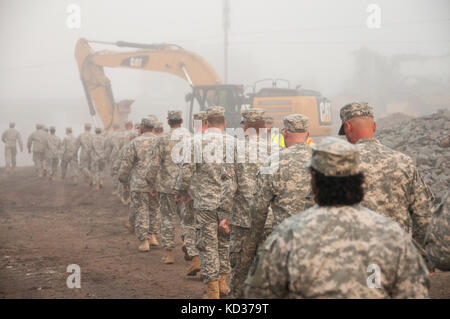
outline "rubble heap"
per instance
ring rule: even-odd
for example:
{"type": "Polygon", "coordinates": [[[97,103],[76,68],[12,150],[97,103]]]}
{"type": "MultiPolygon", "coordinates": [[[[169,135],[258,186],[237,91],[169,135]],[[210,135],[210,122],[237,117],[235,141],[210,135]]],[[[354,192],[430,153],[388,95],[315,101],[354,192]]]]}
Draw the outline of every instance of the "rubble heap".
{"type": "Polygon", "coordinates": [[[396,119],[385,119],[384,124],[391,123],[390,127],[386,126],[376,132],[375,136],[384,144],[411,157],[414,161],[423,177],[434,193],[437,201],[440,201],[450,188],[450,109],[442,109],[431,115],[409,119],[405,117],[406,121],[398,121],[402,118],[395,114],[396,119]]]}
{"type": "Polygon", "coordinates": [[[376,120],[377,128],[378,130],[382,130],[387,128],[391,128],[395,125],[399,124],[399,123],[407,121],[414,119],[414,116],[406,115],[407,114],[397,112],[397,113],[390,114],[389,116],[383,118],[377,119],[376,120]]]}

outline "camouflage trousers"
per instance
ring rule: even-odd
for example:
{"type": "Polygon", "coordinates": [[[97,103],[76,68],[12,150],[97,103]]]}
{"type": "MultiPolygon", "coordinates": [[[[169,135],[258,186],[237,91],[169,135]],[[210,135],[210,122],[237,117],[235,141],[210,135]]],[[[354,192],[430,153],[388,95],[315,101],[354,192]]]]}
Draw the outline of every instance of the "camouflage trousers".
{"type": "Polygon", "coordinates": [[[33,152],[33,160],[35,164],[36,169],[38,173],[42,172],[44,168],[45,163],[45,159],[44,152],[33,152]]]}
{"type": "Polygon", "coordinates": [[[159,193],[159,197],[161,217],[161,228],[162,244],[163,248],[168,249],[173,249],[175,246],[174,237],[175,239],[175,220],[177,215],[181,222],[182,219],[182,212],[184,203],[180,202],[176,202],[174,194],[159,193]]]}
{"type": "Polygon", "coordinates": [[[84,178],[86,182],[90,182],[92,177],[91,172],[90,170],[94,167],[91,167],[91,159],[89,154],[87,153],[82,152],[81,154],[80,152],[80,158],[79,165],[80,171],[84,177],[84,178]]]}
{"type": "Polygon", "coordinates": [[[98,185],[101,181],[102,174],[104,170],[105,166],[105,162],[103,159],[99,159],[99,160],[92,161],[92,180],[95,185],[98,185]]]}
{"type": "Polygon", "coordinates": [[[5,167],[7,168],[11,168],[9,167],[15,168],[16,166],[16,157],[17,151],[16,147],[13,147],[5,146],[4,152],[5,158],[5,167]]]}
{"type": "Polygon", "coordinates": [[[187,252],[190,257],[198,256],[199,254],[195,244],[196,240],[195,221],[195,212],[193,206],[193,199],[190,202],[184,205],[184,210],[182,213],[182,226],[183,238],[186,246],[187,252]]]}
{"type": "Polygon", "coordinates": [[[77,159],[73,157],[73,158],[68,159],[64,159],[61,161],[61,165],[62,177],[65,178],[66,176],[67,168],[70,167],[71,175],[71,177],[78,176],[78,164],[77,159]]]}
{"type": "Polygon", "coordinates": [[[120,197],[121,198],[126,201],[130,199],[130,192],[126,190],[125,189],[122,183],[118,182],[117,191],[120,197]]]}
{"type": "Polygon", "coordinates": [[[243,292],[244,284],[253,261],[253,255],[247,246],[250,241],[251,235],[251,229],[237,226],[231,225],[230,234],[230,243],[229,254],[231,270],[230,288],[230,292],[229,294],[231,298],[244,298],[243,292]]]}
{"type": "Polygon", "coordinates": [[[59,158],[53,158],[49,157],[47,160],[46,168],[50,176],[56,176],[58,164],[59,164],[59,158]]]}
{"type": "Polygon", "coordinates": [[[201,271],[204,283],[206,283],[219,280],[221,275],[230,273],[229,252],[229,234],[225,234],[217,229],[220,221],[217,211],[205,210],[197,210],[195,216],[196,240],[196,246],[198,250],[200,259],[201,271]]]}
{"type": "Polygon", "coordinates": [[[132,191],[130,194],[130,204],[129,223],[135,227],[135,234],[140,241],[147,239],[153,234],[158,236],[160,232],[161,222],[159,214],[159,202],[157,197],[153,197],[147,192],[136,192],[132,191]]]}

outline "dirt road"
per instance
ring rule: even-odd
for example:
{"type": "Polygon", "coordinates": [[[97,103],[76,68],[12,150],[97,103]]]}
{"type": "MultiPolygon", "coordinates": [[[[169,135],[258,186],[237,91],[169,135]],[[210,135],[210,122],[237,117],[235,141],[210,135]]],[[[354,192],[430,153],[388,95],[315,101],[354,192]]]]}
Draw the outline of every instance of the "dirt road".
{"type": "MultiPolygon", "coordinates": [[[[190,263],[185,261],[179,245],[176,249],[175,258],[176,264],[166,265],[159,263],[163,253],[161,248],[155,248],[149,253],[138,253],[135,236],[131,234],[121,225],[127,217],[127,208],[116,197],[111,195],[112,187],[108,179],[104,189],[96,191],[83,185],[73,186],[64,184],[61,180],[51,183],[35,176],[32,168],[20,168],[12,175],[6,175],[4,171],[0,170],[0,298],[200,298],[203,292],[203,286],[200,277],[188,278],[183,274],[190,263]],[[65,283],[70,273],[66,272],[67,265],[78,264],[81,270],[81,289],[69,289],[65,283]]],[[[431,295],[435,298],[450,298],[450,273],[437,272],[432,279],[431,295]]],[[[179,232],[176,239],[180,241],[179,232]]]]}

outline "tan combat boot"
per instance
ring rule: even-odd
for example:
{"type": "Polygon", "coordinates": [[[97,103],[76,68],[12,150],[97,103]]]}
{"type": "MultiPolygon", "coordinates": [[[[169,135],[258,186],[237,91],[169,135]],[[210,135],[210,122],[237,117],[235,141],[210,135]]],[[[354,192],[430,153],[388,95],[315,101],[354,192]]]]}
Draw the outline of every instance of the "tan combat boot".
{"type": "Polygon", "coordinates": [[[187,261],[191,261],[193,259],[191,258],[193,257],[189,256],[185,242],[183,242],[183,244],[181,248],[182,252],[183,250],[184,255],[184,259],[187,261]]]}
{"type": "Polygon", "coordinates": [[[98,190],[100,189],[100,183],[98,182],[99,183],[95,183],[95,188],[93,189],[98,190]]]}
{"type": "Polygon", "coordinates": [[[187,276],[196,276],[196,275],[200,270],[200,261],[199,256],[194,256],[193,259],[192,263],[188,269],[187,272],[187,276]]]}
{"type": "Polygon", "coordinates": [[[219,285],[219,290],[220,294],[225,296],[227,295],[229,290],[227,280],[227,276],[222,274],[221,276],[220,274],[219,285]]]}
{"type": "Polygon", "coordinates": [[[73,184],[76,185],[78,184],[78,178],[79,177],[75,176],[73,178],[73,184]]]}
{"type": "Polygon", "coordinates": [[[127,228],[130,233],[134,233],[135,229],[134,228],[129,222],[130,221],[126,220],[123,223],[124,227],[127,228]]]}
{"type": "Polygon", "coordinates": [[[212,281],[207,283],[207,292],[203,295],[203,299],[220,299],[219,288],[219,281],[212,281]]]}
{"type": "Polygon", "coordinates": [[[149,241],[150,240],[146,239],[140,242],[142,243],[139,245],[138,250],[142,252],[146,252],[150,251],[150,248],[149,241]]]}
{"type": "Polygon", "coordinates": [[[157,238],[155,234],[152,234],[151,236],[150,245],[153,246],[160,246],[160,245],[157,238]]]}
{"type": "Polygon", "coordinates": [[[38,175],[39,178],[42,178],[43,177],[43,173],[42,170],[39,170],[38,175]]]}
{"type": "Polygon", "coordinates": [[[100,188],[103,188],[103,182],[101,178],[99,180],[99,184],[100,188]]]}
{"type": "Polygon", "coordinates": [[[167,252],[166,256],[161,259],[161,263],[162,262],[166,264],[173,264],[174,262],[174,260],[173,251],[169,249],[166,249],[166,254],[167,252]]]}

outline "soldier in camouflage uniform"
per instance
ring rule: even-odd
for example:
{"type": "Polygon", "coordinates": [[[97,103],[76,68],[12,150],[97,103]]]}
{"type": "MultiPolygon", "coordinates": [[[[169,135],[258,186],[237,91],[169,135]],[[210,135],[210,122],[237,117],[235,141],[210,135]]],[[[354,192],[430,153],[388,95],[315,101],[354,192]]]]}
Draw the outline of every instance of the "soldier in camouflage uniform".
{"type": "Polygon", "coordinates": [[[342,124],[338,135],[346,135],[347,140],[358,147],[361,159],[361,168],[366,178],[367,191],[362,204],[366,207],[394,220],[407,232],[411,233],[416,244],[421,248],[423,244],[427,227],[430,222],[434,197],[430,189],[423,180],[421,175],[409,157],[399,152],[393,150],[381,144],[374,136],[376,125],[373,119],[373,108],[367,103],[363,102],[359,103],[354,102],[344,106],[340,112],[342,124]],[[412,220],[412,229],[409,227],[412,220]]]}
{"type": "MultiPolygon", "coordinates": [[[[251,224],[249,203],[253,197],[256,184],[256,177],[261,165],[264,163],[270,151],[270,145],[267,139],[267,131],[261,132],[265,128],[264,109],[251,108],[242,112],[244,136],[238,140],[234,148],[234,165],[233,170],[230,169],[231,176],[222,176],[222,179],[232,178],[237,187],[234,196],[234,200],[233,207],[229,207],[231,211],[231,219],[229,256],[231,269],[230,292],[230,298],[243,298],[243,285],[254,256],[247,251],[248,249],[244,243],[249,243],[251,234],[251,224]]],[[[221,293],[226,293],[226,283],[225,278],[221,277],[219,284],[223,281],[220,289],[221,293]]],[[[223,189],[222,192],[229,193],[229,189],[223,189]]],[[[224,187],[229,187],[228,183],[223,183],[224,187]]]]}
{"type": "MultiPolygon", "coordinates": [[[[186,184],[182,185],[182,174],[179,173],[176,186],[175,188],[180,191],[180,195],[177,196],[177,201],[184,201],[185,205],[182,214],[182,223],[184,227],[184,234],[182,250],[185,255],[185,260],[192,260],[192,262],[188,269],[186,274],[189,276],[195,276],[200,270],[200,260],[198,250],[195,245],[196,241],[195,220],[195,213],[193,205],[194,203],[192,199],[187,192],[190,186],[186,184]]],[[[207,116],[206,112],[200,112],[193,115],[194,123],[194,132],[199,135],[207,130],[206,124],[207,116]]],[[[194,145],[194,136],[191,134],[191,145],[194,145]]],[[[187,182],[191,183],[192,179],[187,182]]],[[[182,172],[181,167],[180,168],[180,173],[182,172]]]]}
{"type": "Polygon", "coordinates": [[[146,169],[150,161],[152,151],[158,138],[152,133],[155,123],[155,118],[146,117],[142,119],[140,130],[142,134],[138,137],[132,140],[129,146],[125,149],[119,172],[119,181],[130,186],[131,198],[129,223],[135,230],[136,235],[140,243],[138,250],[145,252],[150,250],[150,244],[159,245],[156,236],[159,234],[160,224],[158,224],[157,214],[159,210],[159,203],[154,192],[155,187],[147,182],[145,178],[146,169]]]}
{"type": "Polygon", "coordinates": [[[226,194],[222,193],[222,185],[224,181],[220,178],[227,175],[227,170],[232,169],[233,163],[226,163],[226,139],[233,140],[234,138],[225,134],[226,125],[224,116],[225,112],[223,107],[217,106],[210,106],[207,111],[207,131],[199,137],[194,137],[195,143],[192,149],[193,157],[188,161],[183,163],[181,181],[180,185],[189,184],[188,192],[194,201],[196,237],[196,246],[199,252],[201,271],[203,281],[207,286],[207,293],[202,297],[220,299],[219,286],[219,280],[221,276],[226,276],[230,273],[229,256],[229,233],[219,230],[219,225],[223,225],[229,217],[229,208],[233,203],[233,186],[230,182],[229,188],[230,192],[226,194]],[[228,200],[221,200],[224,195],[228,200]]]}
{"type": "Polygon", "coordinates": [[[21,135],[19,131],[15,129],[15,123],[9,123],[9,129],[3,132],[1,138],[5,146],[4,152],[5,156],[5,167],[8,172],[12,167],[13,171],[16,167],[16,158],[17,150],[16,145],[19,144],[20,151],[23,152],[23,145],[21,135]]]}
{"type": "MultiPolygon", "coordinates": [[[[49,151],[47,143],[45,145],[44,151],[43,170],[43,177],[47,176],[47,175],[50,171],[50,166],[49,151]]],[[[48,127],[44,125],[42,128],[42,129],[45,133],[46,139],[47,142],[49,137],[50,136],[48,127]]]]}
{"type": "Polygon", "coordinates": [[[103,187],[102,174],[105,168],[106,158],[106,138],[102,134],[101,128],[95,128],[95,135],[91,138],[90,142],[90,146],[88,146],[90,150],[90,155],[92,170],[92,180],[96,190],[98,190],[103,187]]]}
{"type": "Polygon", "coordinates": [[[328,136],[314,146],[310,164],[313,190],[317,204],[311,208],[286,219],[277,227],[259,250],[257,258],[246,282],[246,298],[428,298],[429,278],[426,266],[409,235],[401,229],[397,223],[360,205],[364,192],[363,187],[364,177],[359,168],[359,155],[357,147],[341,139],[328,136]]]}
{"type": "Polygon", "coordinates": [[[65,179],[66,175],[67,167],[70,166],[71,175],[75,186],[78,182],[78,156],[77,152],[78,148],[76,138],[72,134],[72,128],[68,127],[66,129],[66,135],[62,141],[61,150],[61,164],[62,178],[65,179]]]}
{"type": "Polygon", "coordinates": [[[185,136],[189,137],[189,133],[186,129],[181,128],[182,120],[182,111],[168,111],[168,123],[170,127],[170,131],[159,137],[153,150],[150,162],[147,169],[147,179],[150,184],[156,185],[156,190],[159,196],[161,219],[161,228],[162,244],[166,251],[166,255],[162,260],[163,263],[170,264],[174,263],[173,251],[175,244],[174,240],[175,234],[175,221],[177,214],[181,221],[181,214],[184,204],[183,202],[177,202],[175,186],[177,180],[179,169],[179,163],[173,162],[172,150],[180,141],[185,136]]]}
{"type": "Polygon", "coordinates": [[[48,166],[48,170],[49,179],[50,181],[54,181],[56,176],[59,160],[61,149],[61,139],[57,136],[55,134],[56,130],[54,126],[50,127],[50,134],[47,141],[48,159],[49,159],[48,166]]]}
{"type": "Polygon", "coordinates": [[[450,271],[450,212],[449,208],[450,202],[450,193],[449,191],[435,210],[427,232],[424,245],[426,249],[427,255],[432,264],[437,268],[444,271],[450,271]]]}
{"type": "Polygon", "coordinates": [[[77,137],[77,144],[80,149],[79,158],[79,163],[80,173],[83,174],[85,183],[87,185],[91,185],[93,181],[92,180],[92,176],[91,172],[92,166],[91,151],[92,140],[93,136],[90,131],[91,129],[91,124],[86,123],[84,127],[85,131],[77,137]]]}
{"type": "MultiPolygon", "coordinates": [[[[119,153],[119,158],[116,169],[118,170],[123,157],[122,156],[126,148],[133,139],[138,136],[137,132],[134,129],[134,125],[132,121],[128,121],[125,125],[125,130],[121,136],[121,147],[119,153]]],[[[119,183],[118,188],[118,194],[120,198],[124,205],[130,205],[130,194],[129,187],[123,184],[119,183]]]]}
{"type": "Polygon", "coordinates": [[[106,139],[106,156],[110,166],[110,172],[113,182],[113,190],[112,195],[117,195],[118,183],[118,168],[116,164],[120,150],[120,142],[121,144],[120,137],[121,134],[120,129],[120,125],[117,123],[113,123],[113,130],[106,139]]]}
{"type": "Polygon", "coordinates": [[[35,126],[38,129],[29,136],[27,144],[28,152],[31,153],[31,148],[33,148],[33,158],[39,177],[43,177],[44,163],[45,158],[44,155],[47,143],[47,134],[43,130],[43,125],[39,124],[35,126]]]}
{"type": "Polygon", "coordinates": [[[163,123],[158,121],[158,122],[155,123],[154,132],[154,133],[156,136],[160,136],[162,135],[164,131],[163,127],[163,123]]]}
{"type": "Polygon", "coordinates": [[[310,159],[310,150],[306,143],[309,136],[309,128],[310,126],[308,117],[300,114],[290,114],[284,120],[284,140],[287,147],[269,157],[264,165],[264,169],[272,167],[274,171],[258,173],[253,198],[250,204],[252,236],[249,242],[244,244],[248,247],[249,258],[254,258],[256,254],[257,245],[263,241],[265,236],[264,227],[267,222],[267,218],[270,206],[272,207],[273,221],[273,227],[275,227],[292,214],[302,211],[314,205],[311,190],[309,172],[304,166],[310,159]]]}

